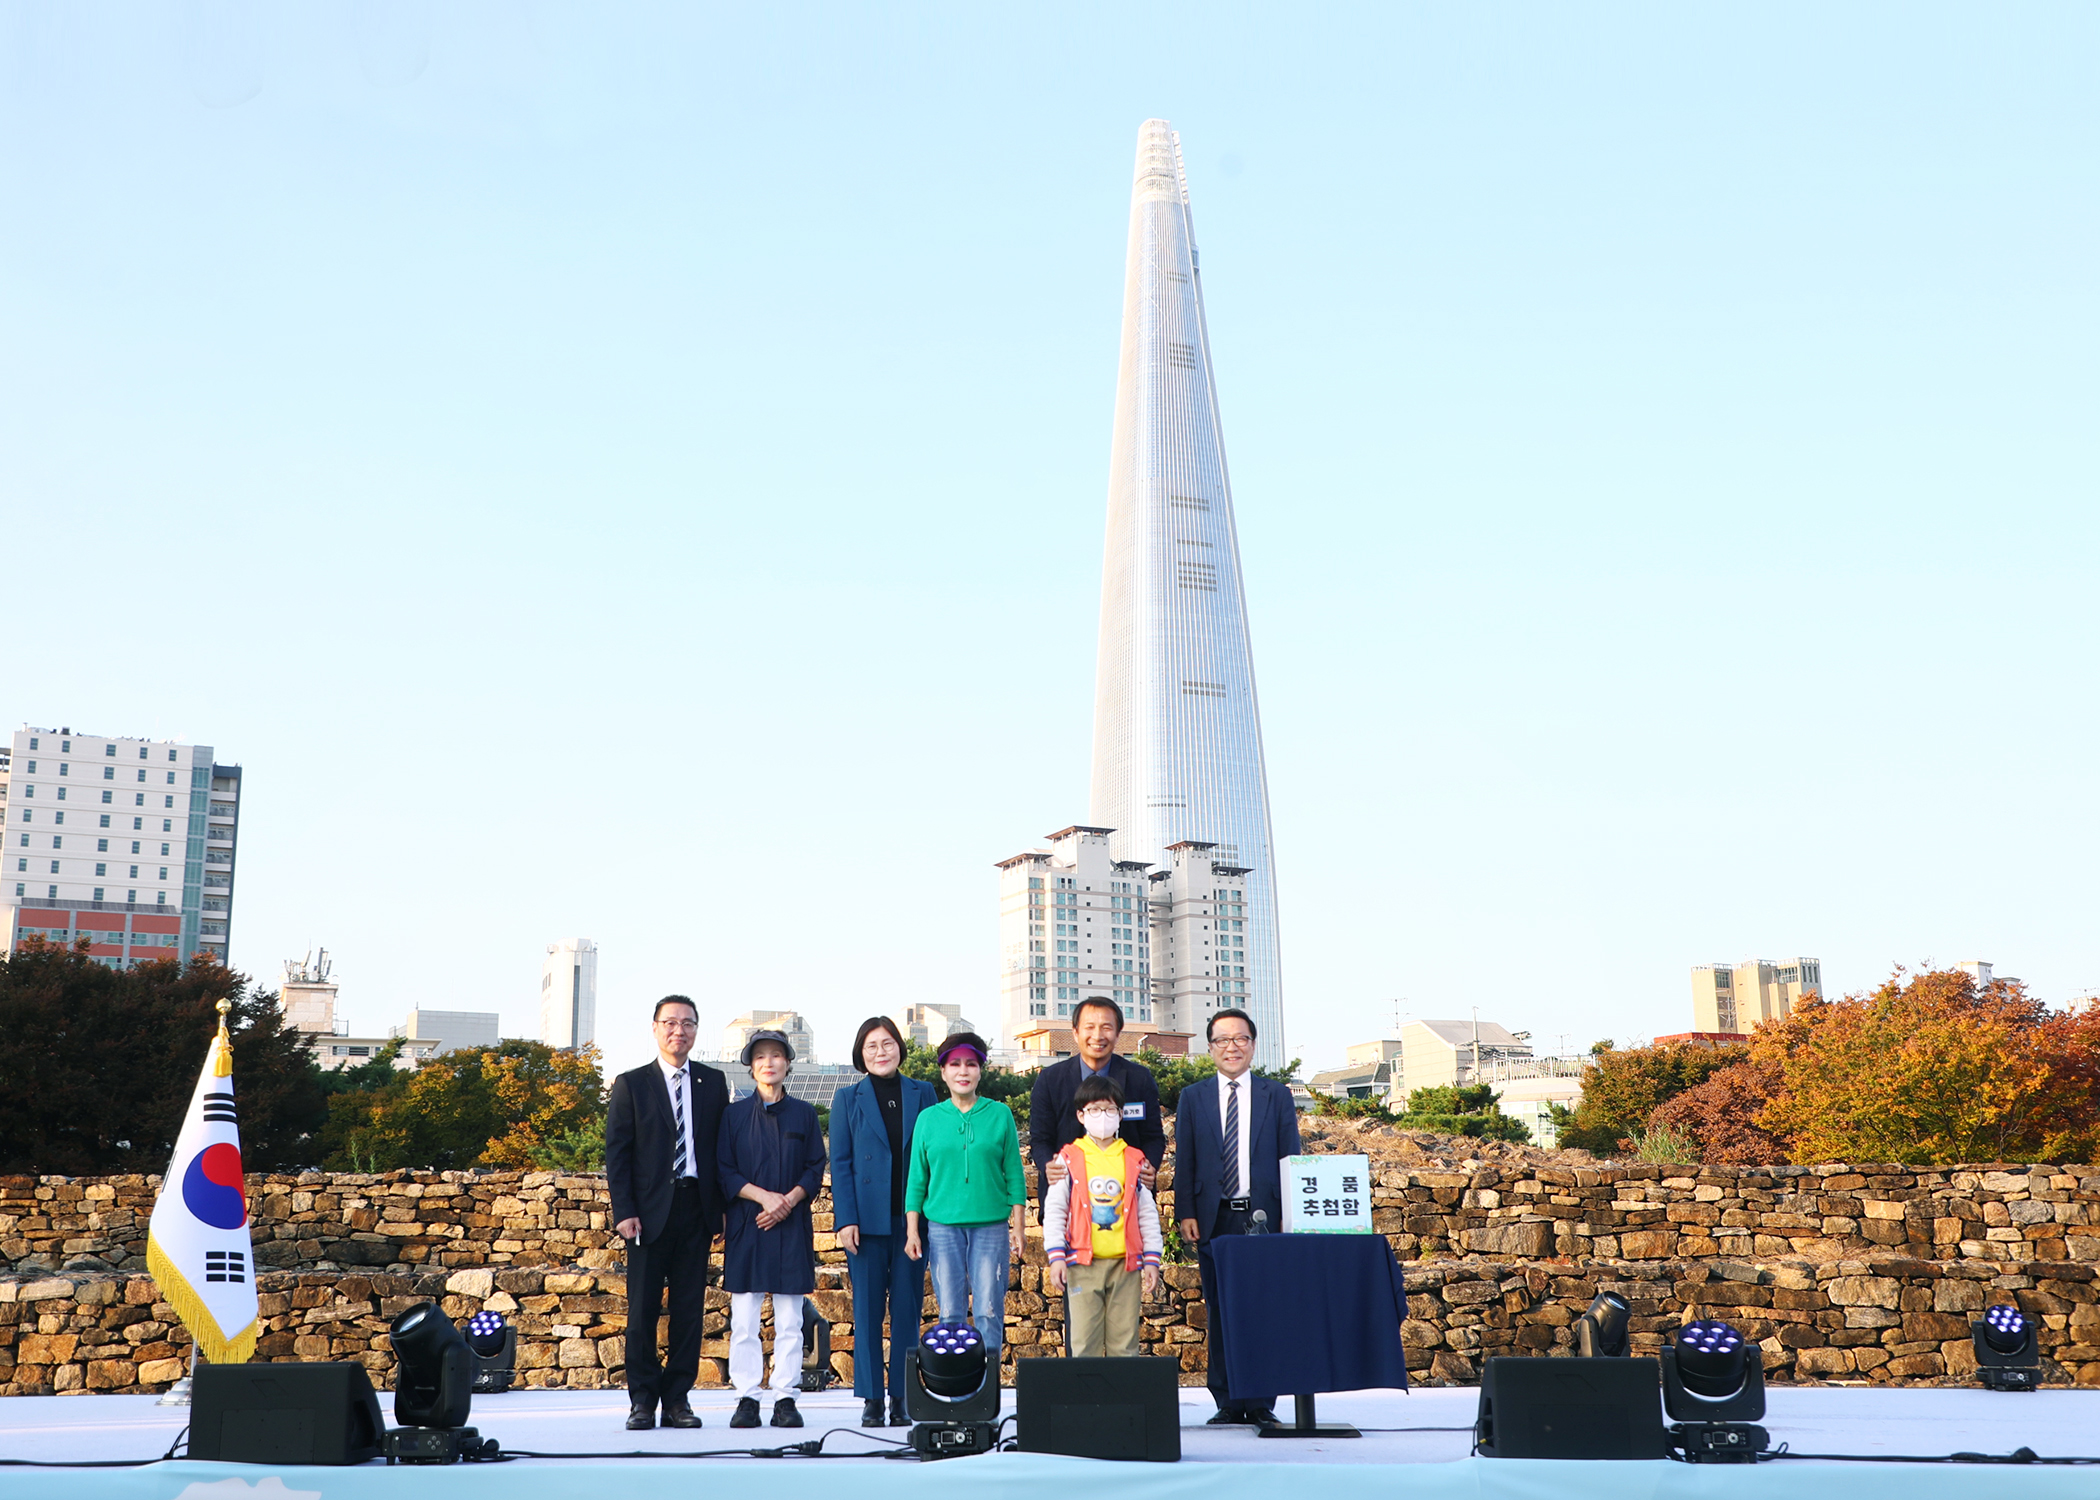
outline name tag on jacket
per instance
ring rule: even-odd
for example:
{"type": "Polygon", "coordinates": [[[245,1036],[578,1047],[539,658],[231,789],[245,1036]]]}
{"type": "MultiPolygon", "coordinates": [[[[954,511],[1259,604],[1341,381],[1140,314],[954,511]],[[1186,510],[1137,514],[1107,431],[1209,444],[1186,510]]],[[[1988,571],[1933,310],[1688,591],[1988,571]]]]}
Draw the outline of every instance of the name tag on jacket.
{"type": "Polygon", "coordinates": [[[1122,1118],[1126,1120],[1135,1120],[1142,1121],[1145,1117],[1145,1104],[1141,1102],[1125,1103],[1122,1107],[1122,1118]]]}

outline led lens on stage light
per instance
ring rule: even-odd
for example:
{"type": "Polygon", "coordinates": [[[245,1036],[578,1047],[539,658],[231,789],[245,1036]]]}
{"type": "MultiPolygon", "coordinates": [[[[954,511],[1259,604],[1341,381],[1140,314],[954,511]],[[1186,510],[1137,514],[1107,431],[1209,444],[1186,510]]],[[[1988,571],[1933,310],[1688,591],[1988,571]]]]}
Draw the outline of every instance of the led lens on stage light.
{"type": "Polygon", "coordinates": [[[1696,1395],[1718,1400],[1734,1396],[1743,1386],[1747,1364],[1744,1341],[1739,1332],[1719,1320],[1699,1320],[1682,1327],[1676,1341],[1676,1365],[1686,1390],[1696,1395]]]}
{"type": "Polygon", "coordinates": [[[486,1357],[494,1356],[503,1350],[505,1323],[501,1313],[485,1311],[476,1314],[469,1322],[466,1332],[468,1343],[476,1354],[486,1357]]]}
{"type": "Polygon", "coordinates": [[[951,1399],[972,1395],[983,1385],[988,1361],[988,1350],[974,1326],[967,1324],[938,1324],[926,1331],[921,1339],[919,1360],[924,1386],[932,1394],[951,1399]]]}
{"type": "Polygon", "coordinates": [[[1984,1316],[1985,1340],[1991,1348],[2002,1354],[2012,1354],[2020,1351],[2027,1339],[2028,1327],[2026,1319],[2017,1307],[2003,1304],[1991,1307],[1984,1316]]]}

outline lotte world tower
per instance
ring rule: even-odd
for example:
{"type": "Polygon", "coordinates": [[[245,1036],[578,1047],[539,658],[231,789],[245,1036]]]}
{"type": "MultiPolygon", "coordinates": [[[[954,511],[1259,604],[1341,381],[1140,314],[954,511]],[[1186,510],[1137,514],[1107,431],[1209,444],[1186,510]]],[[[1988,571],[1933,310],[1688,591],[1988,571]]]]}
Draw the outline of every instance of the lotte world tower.
{"type": "Polygon", "coordinates": [[[1246,871],[1246,1009],[1255,1019],[1262,1065],[1287,1060],[1281,1002],[1276,883],[1258,705],[1228,475],[1179,136],[1156,118],[1140,129],[1131,209],[1099,631],[1090,804],[1090,822],[1110,830],[1116,859],[1163,863],[1169,846],[1188,839],[1215,844],[1210,858],[1246,871]]]}

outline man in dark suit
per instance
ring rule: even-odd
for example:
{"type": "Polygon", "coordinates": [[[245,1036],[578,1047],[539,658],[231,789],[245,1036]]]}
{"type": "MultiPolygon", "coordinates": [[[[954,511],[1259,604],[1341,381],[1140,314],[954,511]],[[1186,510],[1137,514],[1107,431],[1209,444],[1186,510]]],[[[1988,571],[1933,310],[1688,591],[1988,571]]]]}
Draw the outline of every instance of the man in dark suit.
{"type": "Polygon", "coordinates": [[[1197,1247],[1207,1326],[1207,1384],[1218,1407],[1211,1425],[1273,1422],[1274,1411],[1263,1403],[1236,1403],[1230,1399],[1226,1376],[1227,1327],[1221,1315],[1212,1246],[1217,1237],[1248,1232],[1256,1209],[1264,1213],[1270,1230],[1279,1230],[1282,1210],[1280,1159],[1302,1153],[1294,1102],[1287,1085],[1251,1073],[1256,1030],[1247,1012],[1231,1007],[1212,1014],[1206,1025],[1207,1043],[1218,1068],[1215,1076],[1185,1086],[1177,1099],[1174,1188],[1183,1242],[1197,1247]]]}
{"type": "Polygon", "coordinates": [[[1082,1134],[1073,1100],[1081,1079],[1104,1075],[1117,1085],[1125,1102],[1120,1136],[1143,1154],[1140,1175],[1145,1187],[1151,1188],[1166,1150],[1166,1137],[1156,1081],[1148,1068],[1114,1052],[1125,1020],[1118,1004],[1106,997],[1096,996],[1081,1001],[1072,1021],[1078,1054],[1037,1071],[1032,1085],[1028,1120],[1030,1157],[1037,1171],[1039,1194],[1064,1173],[1058,1153],[1082,1134]]]}
{"type": "Polygon", "coordinates": [[[697,1377],[709,1253],[724,1216],[716,1168],[718,1129],[729,1097],[723,1072],[688,1060],[697,1035],[697,1009],[688,997],[673,994],[657,1002],[653,1022],[658,1058],[615,1078],[610,1093],[606,1131],[606,1175],[616,1229],[627,1245],[628,1316],[624,1367],[631,1401],[628,1429],[653,1428],[660,1403],[666,1427],[697,1428],[703,1422],[690,1408],[689,1393],[697,1377]],[[667,1290],[669,1305],[668,1359],[659,1365],[657,1346],[658,1315],[667,1290]]]}

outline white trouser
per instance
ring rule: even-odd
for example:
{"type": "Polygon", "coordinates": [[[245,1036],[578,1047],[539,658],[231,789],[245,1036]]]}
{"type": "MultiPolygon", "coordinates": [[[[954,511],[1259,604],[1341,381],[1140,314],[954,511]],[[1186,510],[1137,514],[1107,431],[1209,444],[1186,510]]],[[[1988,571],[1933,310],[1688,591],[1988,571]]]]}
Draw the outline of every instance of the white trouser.
{"type": "MultiPolygon", "coordinates": [[[[761,1292],[740,1292],[731,1294],[731,1335],[729,1355],[729,1380],[740,1398],[757,1398],[767,1389],[761,1322],[764,1300],[769,1294],[761,1292]]],[[[804,1350],[803,1329],[803,1294],[772,1294],[773,1298],[774,1350],[770,1388],[776,1399],[796,1395],[801,1377],[804,1350]]]]}

